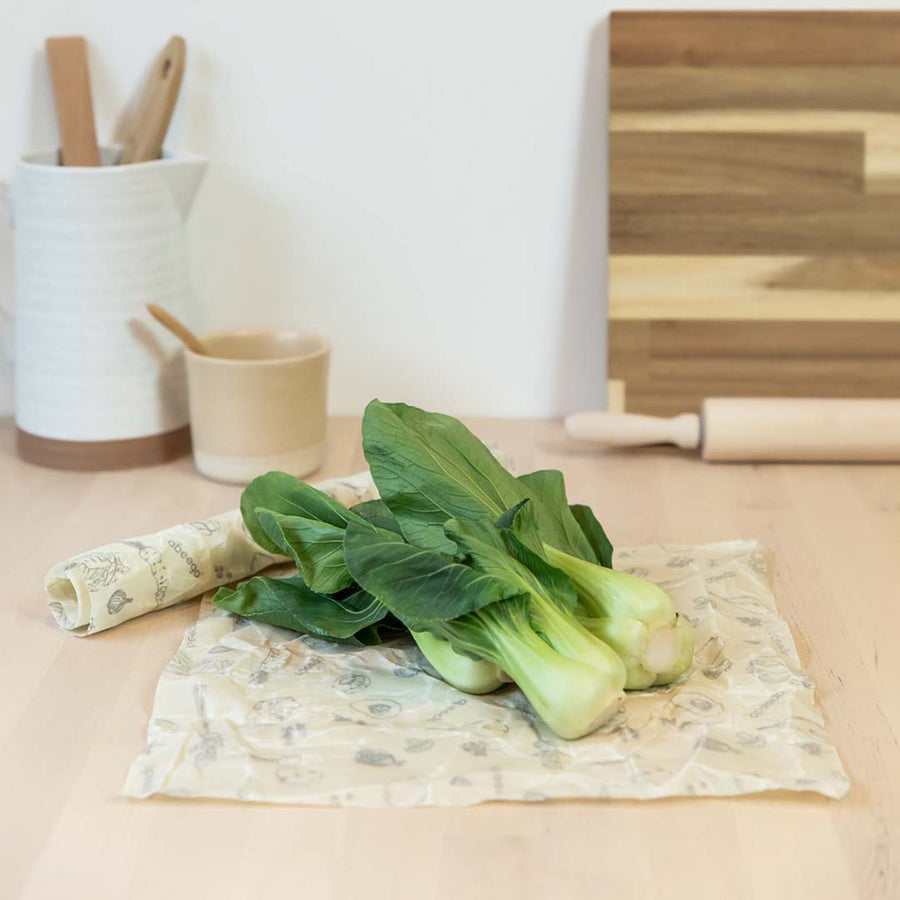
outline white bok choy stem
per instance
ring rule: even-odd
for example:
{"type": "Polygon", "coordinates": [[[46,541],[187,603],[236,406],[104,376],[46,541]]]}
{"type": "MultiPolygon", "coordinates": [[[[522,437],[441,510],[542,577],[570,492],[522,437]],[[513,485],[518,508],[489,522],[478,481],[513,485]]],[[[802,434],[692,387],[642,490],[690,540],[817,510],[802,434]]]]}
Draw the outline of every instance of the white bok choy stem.
{"type": "Polygon", "coordinates": [[[483,659],[475,659],[465,654],[456,652],[450,643],[426,631],[413,631],[411,635],[427,660],[438,673],[445,682],[466,693],[477,694],[490,693],[510,681],[496,664],[483,659]]]}
{"type": "Polygon", "coordinates": [[[685,618],[677,615],[670,598],[661,588],[635,576],[580,559],[544,543],[544,549],[549,562],[567,574],[575,585],[579,603],[579,617],[587,629],[613,648],[626,665],[626,689],[641,689],[656,685],[668,684],[682,676],[690,666],[693,658],[693,630],[685,618]]]}

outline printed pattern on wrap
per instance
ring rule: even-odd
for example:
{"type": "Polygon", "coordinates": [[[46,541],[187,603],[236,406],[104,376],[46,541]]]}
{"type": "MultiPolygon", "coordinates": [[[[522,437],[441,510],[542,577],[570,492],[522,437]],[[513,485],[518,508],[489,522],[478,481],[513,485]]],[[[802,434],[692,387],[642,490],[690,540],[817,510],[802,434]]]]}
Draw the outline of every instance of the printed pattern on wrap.
{"type": "MultiPolygon", "coordinates": [[[[87,552],[56,564],[45,577],[45,590],[50,610],[60,627],[82,636],[108,629],[138,616],[182,602],[225,584],[246,578],[284,559],[267,553],[251,539],[244,526],[238,509],[205,519],[178,525],[154,534],[123,540],[87,552]]],[[[369,473],[324,482],[316,486],[348,505],[375,498],[377,494],[369,473]]]]}
{"type": "Polygon", "coordinates": [[[514,686],[480,697],[460,693],[434,676],[411,640],[399,640],[377,647],[352,648],[252,622],[203,602],[199,616],[159,680],[145,748],[128,773],[124,793],[135,798],[156,794],[292,803],[374,807],[473,804],[494,800],[538,801],[553,798],[652,798],[682,795],[735,795],[774,789],[813,791],[839,799],[850,785],[814,700],[813,686],[801,667],[787,623],[780,617],[767,582],[763,558],[755,541],[737,541],[701,546],[655,546],[618,551],[617,566],[662,585],[696,629],[696,653],[692,672],[676,685],[629,694],[625,712],[597,733],[576,741],[561,740],[543,725],[514,686]]]}

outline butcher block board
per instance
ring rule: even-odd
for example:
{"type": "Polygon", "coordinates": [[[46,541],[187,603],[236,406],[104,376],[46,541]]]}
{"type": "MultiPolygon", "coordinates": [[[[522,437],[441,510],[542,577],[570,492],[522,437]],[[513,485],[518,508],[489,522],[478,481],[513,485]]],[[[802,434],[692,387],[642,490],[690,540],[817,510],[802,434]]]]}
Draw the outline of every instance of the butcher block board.
{"type": "Polygon", "coordinates": [[[900,397],[900,12],[623,12],[611,14],[609,177],[610,192],[609,375],[624,382],[628,411],[667,415],[694,409],[706,395],[900,397]]]}

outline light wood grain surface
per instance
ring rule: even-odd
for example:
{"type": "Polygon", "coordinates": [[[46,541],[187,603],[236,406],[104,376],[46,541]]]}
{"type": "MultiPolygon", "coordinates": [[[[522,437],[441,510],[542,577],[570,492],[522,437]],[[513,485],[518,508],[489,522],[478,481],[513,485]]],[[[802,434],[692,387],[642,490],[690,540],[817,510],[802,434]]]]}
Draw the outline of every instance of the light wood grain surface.
{"type": "Polygon", "coordinates": [[[900,242],[895,224],[900,212],[900,13],[852,12],[616,12],[611,15],[609,155],[610,215],[610,377],[625,380],[629,411],[671,415],[695,408],[705,396],[888,396],[900,393],[897,343],[883,360],[845,346],[838,353],[841,365],[829,368],[825,361],[834,358],[832,335],[849,322],[866,345],[900,324],[900,242]],[[672,322],[697,324],[679,331],[685,353],[677,356],[665,341],[641,341],[640,335],[664,333],[672,322]],[[779,344],[802,345],[803,353],[780,355],[779,344]],[[809,328],[812,322],[837,325],[833,332],[809,328]],[[765,324],[764,344],[752,323],[765,324]],[[853,35],[865,44],[851,49],[853,35]]]}
{"type": "MultiPolygon", "coordinates": [[[[900,634],[900,466],[706,465],[689,454],[667,449],[602,455],[566,448],[559,422],[482,420],[470,423],[483,438],[500,441],[522,469],[559,466],[566,473],[572,499],[593,505],[618,545],[757,537],[764,543],[774,589],[854,786],[843,801],[780,793],[729,799],[484,805],[465,809],[350,810],[162,799],[131,801],[118,796],[127,768],[142,746],[158,676],[197,613],[193,601],[84,640],[65,635],[54,626],[41,594],[42,575],[51,564],[80,550],[236,506],[240,490],[203,480],[187,459],[140,471],[101,474],[53,472],[20,462],[12,456],[12,426],[0,426],[0,469],[5,616],[0,640],[0,898],[246,898],[296,896],[326,900],[351,897],[434,900],[593,898],[691,900],[734,898],[894,898],[900,895],[900,654],[896,649],[900,634]]],[[[331,422],[329,460],[316,478],[345,474],[363,467],[356,419],[331,422]]]]}

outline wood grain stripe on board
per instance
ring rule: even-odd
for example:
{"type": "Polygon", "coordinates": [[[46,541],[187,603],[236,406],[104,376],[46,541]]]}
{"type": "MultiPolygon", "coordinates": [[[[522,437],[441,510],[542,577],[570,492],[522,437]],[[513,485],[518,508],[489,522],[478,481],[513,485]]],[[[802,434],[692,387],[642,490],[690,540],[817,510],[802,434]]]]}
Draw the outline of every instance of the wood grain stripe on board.
{"type": "MultiPolygon", "coordinates": [[[[875,361],[897,357],[900,346],[900,322],[865,322],[671,321],[661,320],[652,322],[614,322],[611,327],[627,348],[643,348],[654,357],[722,357],[771,358],[866,359],[875,361]]],[[[618,377],[611,372],[610,378],[618,377]]]]}
{"type": "Polygon", "coordinates": [[[610,111],[644,111],[765,109],[832,110],[894,112],[900,107],[900,69],[888,67],[839,68],[835,67],[697,68],[636,67],[632,68],[613,68],[610,73],[610,111]]]}
{"type": "Polygon", "coordinates": [[[613,184],[610,199],[610,254],[790,255],[900,252],[900,196],[888,194],[873,196],[844,197],[800,195],[742,196],[650,196],[617,194],[613,184]]]}
{"type": "Polygon", "coordinates": [[[653,319],[883,321],[900,321],[900,254],[877,255],[793,256],[666,256],[612,255],[609,262],[609,319],[649,320],[653,319]]]}
{"type": "Polygon", "coordinates": [[[867,134],[884,133],[900,135],[900,109],[893,112],[880,112],[841,110],[698,109],[687,110],[611,111],[608,123],[612,132],[667,132],[786,133],[863,132],[867,134]]]}
{"type": "Polygon", "coordinates": [[[670,415],[696,408],[706,396],[797,396],[882,397],[900,396],[900,322],[753,322],[619,321],[610,322],[609,377],[625,381],[628,411],[670,415]]]}
{"type": "Polygon", "coordinates": [[[805,193],[860,194],[864,183],[865,146],[863,133],[824,132],[820,133],[729,133],[677,132],[663,133],[611,132],[609,147],[610,182],[618,194],[801,194],[805,193]]]}
{"type": "Polygon", "coordinates": [[[827,66],[900,65],[900,45],[896,38],[900,14],[891,11],[729,12],[612,12],[611,17],[610,58],[612,66],[768,66],[827,66]]]}
{"type": "Polygon", "coordinates": [[[611,133],[621,132],[806,133],[860,132],[864,135],[865,188],[867,193],[897,193],[900,185],[900,113],[830,110],[714,110],[614,112],[610,114],[609,125],[611,133]]]}

